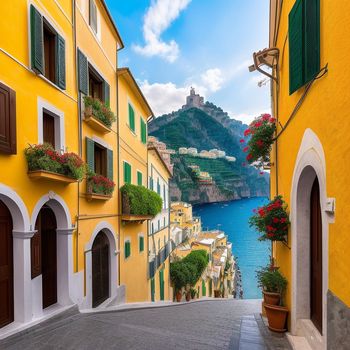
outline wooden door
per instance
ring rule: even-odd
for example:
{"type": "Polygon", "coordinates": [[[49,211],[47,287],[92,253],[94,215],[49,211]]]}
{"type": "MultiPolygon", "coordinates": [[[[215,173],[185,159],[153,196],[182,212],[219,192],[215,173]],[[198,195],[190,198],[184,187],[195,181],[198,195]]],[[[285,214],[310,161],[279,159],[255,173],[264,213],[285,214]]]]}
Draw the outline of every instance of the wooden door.
{"type": "Polygon", "coordinates": [[[12,231],[13,227],[11,214],[5,204],[0,200],[0,328],[14,321],[14,308],[13,285],[13,244],[12,231]]]}
{"type": "Polygon", "coordinates": [[[99,305],[104,301],[109,298],[109,246],[108,239],[104,233],[100,232],[96,237],[93,244],[92,251],[92,301],[93,307],[97,307],[99,305]]]}
{"type": "Polygon", "coordinates": [[[38,230],[40,230],[41,242],[42,286],[43,308],[47,308],[47,307],[57,303],[57,235],[56,231],[57,227],[56,218],[54,212],[48,207],[43,207],[40,212],[37,220],[38,226],[38,230]]]}
{"type": "Polygon", "coordinates": [[[310,259],[311,259],[310,278],[310,300],[311,320],[322,335],[323,304],[322,297],[322,222],[320,202],[320,193],[318,179],[316,178],[311,191],[311,202],[310,206],[311,222],[310,259]]]}
{"type": "Polygon", "coordinates": [[[55,118],[49,114],[45,112],[43,114],[43,141],[52,145],[53,148],[55,148],[55,118]]]}

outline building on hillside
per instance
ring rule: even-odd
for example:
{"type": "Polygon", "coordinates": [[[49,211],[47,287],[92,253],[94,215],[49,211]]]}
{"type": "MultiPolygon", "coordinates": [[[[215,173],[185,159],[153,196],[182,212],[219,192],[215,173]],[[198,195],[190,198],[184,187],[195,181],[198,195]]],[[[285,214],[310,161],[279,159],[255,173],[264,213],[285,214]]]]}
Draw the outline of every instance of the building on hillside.
{"type": "Polygon", "coordinates": [[[225,156],[225,159],[230,162],[235,162],[236,160],[236,158],[232,156],[225,156]]]}
{"type": "Polygon", "coordinates": [[[210,153],[215,154],[217,158],[224,158],[226,156],[226,152],[221,150],[215,149],[213,149],[209,151],[210,153]]]}
{"type": "Polygon", "coordinates": [[[148,139],[148,144],[151,146],[156,148],[160,154],[163,160],[170,171],[172,174],[173,170],[173,165],[171,162],[171,155],[176,153],[176,151],[171,149],[167,149],[167,147],[165,143],[160,141],[156,138],[153,136],[149,136],[148,139]]]}
{"type": "MultiPolygon", "coordinates": [[[[289,282],[285,300],[290,312],[288,325],[292,334],[305,336],[313,348],[337,349],[340,344],[350,344],[350,327],[344,320],[350,313],[350,290],[347,283],[350,279],[350,256],[347,249],[349,233],[348,217],[350,192],[348,183],[348,166],[350,162],[350,154],[348,150],[348,138],[350,126],[347,120],[350,103],[348,96],[350,71],[346,69],[350,43],[344,36],[350,22],[350,2],[345,2],[341,5],[336,1],[270,0],[270,61],[273,68],[272,101],[273,113],[277,120],[277,136],[271,154],[271,197],[281,194],[289,206],[291,223],[287,244],[273,243],[273,255],[275,262],[289,282]]],[[[265,55],[267,51],[255,55],[265,55]]]]}
{"type": "Polygon", "coordinates": [[[195,89],[191,87],[190,91],[190,95],[186,97],[186,103],[183,107],[182,105],[182,110],[184,110],[192,108],[199,108],[203,106],[204,104],[204,98],[200,96],[201,95],[195,93],[195,89]]]}
{"type": "MultiPolygon", "coordinates": [[[[148,161],[147,138],[147,122],[154,115],[149,105],[128,68],[118,68],[118,72],[119,138],[119,174],[120,178],[119,185],[121,187],[125,184],[131,184],[148,188],[148,161]]],[[[136,302],[150,300],[150,291],[148,287],[148,226],[147,221],[133,215],[122,215],[120,225],[120,283],[125,286],[126,302],[136,302]]],[[[122,209],[123,214],[126,212],[122,209]]]]}
{"type": "Polygon", "coordinates": [[[163,158],[167,153],[163,143],[158,142],[153,139],[148,144],[148,184],[150,189],[156,192],[162,197],[163,203],[162,211],[149,222],[148,230],[149,264],[149,285],[152,301],[172,300],[172,294],[170,290],[170,261],[169,257],[172,247],[170,237],[170,203],[169,182],[172,175],[172,164],[168,163],[167,158],[163,158]]]}
{"type": "Polygon", "coordinates": [[[184,230],[188,231],[187,233],[188,237],[192,237],[194,235],[198,234],[201,230],[201,219],[198,217],[193,217],[192,209],[192,205],[188,203],[182,202],[171,202],[170,219],[171,225],[177,226],[184,230]]]}

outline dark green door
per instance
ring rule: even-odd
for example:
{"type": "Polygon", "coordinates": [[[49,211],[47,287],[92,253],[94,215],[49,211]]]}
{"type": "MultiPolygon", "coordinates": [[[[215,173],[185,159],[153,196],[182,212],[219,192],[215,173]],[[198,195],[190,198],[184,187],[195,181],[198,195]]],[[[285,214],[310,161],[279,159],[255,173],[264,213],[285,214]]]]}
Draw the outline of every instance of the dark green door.
{"type": "Polygon", "coordinates": [[[155,281],[153,277],[151,280],[151,301],[154,302],[155,300],[155,281]]]}
{"type": "Polygon", "coordinates": [[[202,296],[206,296],[206,287],[205,282],[206,281],[202,280],[202,296]]]}
{"type": "Polygon", "coordinates": [[[160,270],[159,273],[160,289],[160,300],[164,300],[164,270],[160,270]]]}

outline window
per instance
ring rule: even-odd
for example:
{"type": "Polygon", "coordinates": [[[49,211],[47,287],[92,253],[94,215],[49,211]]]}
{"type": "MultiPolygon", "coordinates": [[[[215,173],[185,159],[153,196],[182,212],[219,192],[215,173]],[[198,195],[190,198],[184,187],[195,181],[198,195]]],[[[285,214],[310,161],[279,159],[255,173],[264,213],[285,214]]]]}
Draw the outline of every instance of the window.
{"type": "Polygon", "coordinates": [[[100,101],[104,101],[103,96],[103,80],[94,68],[90,65],[89,66],[89,96],[99,99],[100,101]]]}
{"type": "Polygon", "coordinates": [[[163,218],[164,228],[166,225],[166,218],[165,217],[163,218]]]}
{"type": "Polygon", "coordinates": [[[141,138],[142,143],[146,144],[147,142],[147,131],[146,124],[142,118],[141,116],[140,122],[141,138]]]}
{"type": "Polygon", "coordinates": [[[139,252],[143,252],[144,250],[144,238],[143,236],[139,236],[139,252]]]}
{"type": "Polygon", "coordinates": [[[161,191],[160,189],[160,186],[159,177],[157,180],[157,192],[159,196],[161,191]]]}
{"type": "Polygon", "coordinates": [[[96,35],[97,33],[97,8],[95,3],[94,0],[90,0],[89,3],[89,24],[92,29],[93,30],[96,35]]]}
{"type": "Polygon", "coordinates": [[[90,170],[95,173],[109,178],[109,179],[113,180],[113,151],[103,146],[91,139],[86,138],[86,153],[87,163],[90,170]]]}
{"type": "Polygon", "coordinates": [[[154,186],[153,183],[153,179],[154,178],[150,177],[150,188],[152,191],[154,186]]]}
{"type": "Polygon", "coordinates": [[[31,66],[34,71],[43,75],[52,82],[62,89],[66,88],[65,57],[65,41],[57,32],[49,22],[40,13],[32,4],[30,10],[31,45],[31,66]]]}
{"type": "Polygon", "coordinates": [[[0,152],[8,154],[16,154],[16,99],[16,95],[15,91],[11,89],[4,84],[0,83],[0,152]]]}
{"type": "Polygon", "coordinates": [[[124,176],[124,183],[132,184],[130,183],[132,182],[131,175],[131,165],[129,163],[125,162],[123,164],[124,170],[123,168],[124,176]]]}
{"type": "Polygon", "coordinates": [[[138,186],[142,186],[143,182],[143,174],[139,171],[137,171],[137,182],[138,186]]]}
{"type": "Polygon", "coordinates": [[[55,132],[55,117],[54,117],[45,110],[43,110],[43,142],[51,144],[54,149],[56,147],[55,132]]]}
{"type": "Polygon", "coordinates": [[[320,69],[320,5],[319,0],[297,0],[289,15],[289,56],[290,86],[290,95],[309,82],[316,76],[320,69]]]}
{"type": "Polygon", "coordinates": [[[131,254],[131,244],[129,240],[127,241],[125,241],[124,246],[124,251],[125,259],[128,258],[131,254]]]}
{"type": "Polygon", "coordinates": [[[163,208],[166,209],[166,187],[164,183],[163,188],[163,208]]]}
{"type": "Polygon", "coordinates": [[[129,114],[129,126],[132,131],[135,132],[135,113],[133,108],[129,102],[128,108],[129,114]]]}
{"type": "Polygon", "coordinates": [[[154,232],[154,223],[152,223],[151,226],[151,231],[153,235],[154,232]]]}

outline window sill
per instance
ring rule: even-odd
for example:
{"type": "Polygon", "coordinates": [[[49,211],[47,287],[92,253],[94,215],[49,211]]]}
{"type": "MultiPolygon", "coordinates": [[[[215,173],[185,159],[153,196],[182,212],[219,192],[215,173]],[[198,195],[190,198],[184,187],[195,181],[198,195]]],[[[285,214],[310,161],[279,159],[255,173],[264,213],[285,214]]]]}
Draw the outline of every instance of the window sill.
{"type": "Polygon", "coordinates": [[[43,179],[51,181],[60,182],[66,184],[76,183],[78,181],[75,179],[71,178],[64,175],[59,174],[42,170],[37,170],[39,171],[29,171],[28,173],[28,177],[33,180],[41,180],[43,179]]]}
{"type": "Polygon", "coordinates": [[[86,193],[86,197],[87,201],[97,200],[106,201],[107,201],[112,198],[112,195],[108,195],[93,193],[86,193]]]}
{"type": "Polygon", "coordinates": [[[111,132],[111,129],[104,124],[96,118],[91,114],[86,114],[85,112],[84,117],[85,117],[84,121],[93,129],[98,132],[105,134],[111,132]]]}

